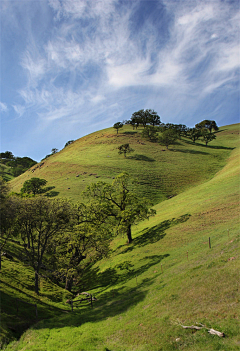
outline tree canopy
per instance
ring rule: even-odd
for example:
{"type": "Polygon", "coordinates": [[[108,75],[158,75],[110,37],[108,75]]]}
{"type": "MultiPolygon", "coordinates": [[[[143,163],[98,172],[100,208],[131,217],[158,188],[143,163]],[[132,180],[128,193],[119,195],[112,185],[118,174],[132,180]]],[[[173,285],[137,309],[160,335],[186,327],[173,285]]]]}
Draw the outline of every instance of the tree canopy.
{"type": "Polygon", "coordinates": [[[210,134],[212,132],[212,128],[215,132],[216,131],[219,129],[215,121],[211,120],[203,120],[203,121],[195,125],[195,128],[200,129],[204,129],[204,128],[209,130],[210,134]]]}
{"type": "Polygon", "coordinates": [[[123,127],[123,123],[122,122],[118,122],[114,124],[113,127],[114,128],[117,130],[117,135],[118,133],[118,129],[122,128],[123,127]]]}
{"type": "Polygon", "coordinates": [[[148,124],[154,126],[160,125],[161,121],[160,122],[160,118],[158,115],[154,110],[150,109],[145,109],[147,110],[142,109],[133,113],[129,122],[129,123],[133,125],[133,127],[137,129],[140,124],[145,128],[148,124]]]}
{"type": "Polygon", "coordinates": [[[56,235],[61,233],[66,227],[68,225],[71,212],[71,207],[67,201],[55,200],[50,200],[45,197],[39,196],[32,198],[25,198],[19,199],[20,205],[17,215],[18,227],[19,232],[25,245],[25,252],[29,261],[35,272],[35,292],[39,294],[39,272],[47,249],[51,243],[52,240],[56,235]]]}
{"type": "Polygon", "coordinates": [[[148,200],[143,198],[138,197],[136,193],[131,188],[129,173],[124,172],[116,177],[116,178],[111,185],[103,182],[99,182],[88,186],[86,192],[84,193],[86,197],[93,200],[96,208],[100,209],[103,216],[101,216],[105,223],[109,223],[112,227],[116,228],[115,231],[116,234],[122,233],[128,237],[128,243],[133,242],[131,230],[132,225],[142,220],[154,215],[156,211],[150,208],[150,204],[148,200]]]}
{"type": "Polygon", "coordinates": [[[25,181],[22,188],[21,189],[21,193],[34,194],[32,195],[40,194],[42,193],[43,187],[44,186],[45,186],[47,182],[45,179],[42,179],[34,177],[29,180],[25,181]]]}
{"type": "Polygon", "coordinates": [[[118,147],[119,152],[117,153],[122,154],[123,152],[124,156],[125,158],[126,156],[126,154],[129,153],[133,152],[135,150],[131,148],[129,144],[130,143],[125,143],[127,144],[123,144],[118,147]]]}
{"type": "Polygon", "coordinates": [[[175,143],[178,138],[178,136],[175,130],[173,129],[166,129],[166,130],[162,132],[158,139],[160,145],[163,145],[167,147],[168,150],[169,145],[173,145],[175,143]]]}

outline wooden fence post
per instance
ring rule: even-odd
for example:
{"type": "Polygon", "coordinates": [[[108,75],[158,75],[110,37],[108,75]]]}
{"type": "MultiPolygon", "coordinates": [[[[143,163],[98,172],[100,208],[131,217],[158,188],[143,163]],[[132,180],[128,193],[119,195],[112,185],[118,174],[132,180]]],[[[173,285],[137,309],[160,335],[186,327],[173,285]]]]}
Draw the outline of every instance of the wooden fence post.
{"type": "Polygon", "coordinates": [[[211,250],[211,241],[209,236],[209,247],[211,250]]]}

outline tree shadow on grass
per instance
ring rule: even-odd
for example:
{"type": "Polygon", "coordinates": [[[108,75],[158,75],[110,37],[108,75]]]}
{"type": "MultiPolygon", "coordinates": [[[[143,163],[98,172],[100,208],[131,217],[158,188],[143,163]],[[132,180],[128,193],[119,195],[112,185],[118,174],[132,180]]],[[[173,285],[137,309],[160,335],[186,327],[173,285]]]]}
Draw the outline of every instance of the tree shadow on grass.
{"type": "Polygon", "coordinates": [[[104,288],[103,290],[107,289],[109,286],[121,283],[125,283],[130,280],[141,275],[146,271],[152,266],[157,264],[165,258],[169,256],[169,254],[165,254],[163,255],[158,255],[146,256],[138,261],[144,264],[142,264],[135,269],[134,266],[130,261],[125,261],[112,267],[108,268],[102,272],[100,272],[98,267],[96,268],[89,268],[88,272],[85,275],[81,284],[79,287],[81,291],[88,289],[104,288]],[[94,281],[94,286],[92,285],[94,281]]]}
{"type": "Polygon", "coordinates": [[[126,131],[120,134],[124,134],[129,135],[134,135],[138,133],[137,131],[126,131]]]}
{"type": "Polygon", "coordinates": [[[142,155],[136,154],[132,156],[128,156],[128,159],[131,159],[140,161],[155,162],[155,159],[148,157],[144,155],[142,155]]]}
{"type": "MultiPolygon", "coordinates": [[[[139,236],[135,238],[134,239],[132,243],[124,250],[119,253],[119,254],[123,254],[131,251],[138,247],[142,247],[146,245],[155,243],[160,240],[164,238],[166,234],[165,231],[169,228],[180,223],[182,223],[186,221],[190,218],[191,214],[185,214],[176,219],[177,218],[173,218],[170,220],[166,220],[157,225],[150,228],[148,228],[148,227],[141,231],[139,236]]],[[[126,245],[121,245],[114,251],[120,251],[118,250],[125,246],[126,245]]]]}
{"type": "Polygon", "coordinates": [[[188,140],[184,140],[184,143],[191,144],[189,145],[197,146],[210,149],[218,149],[229,150],[233,150],[236,149],[231,147],[217,146],[207,145],[207,146],[204,144],[200,144],[199,142],[195,142],[195,143],[192,141],[188,140]]]}
{"type": "MultiPolygon", "coordinates": [[[[48,322],[47,327],[50,328],[55,328],[64,327],[68,325],[74,326],[78,326],[88,322],[94,323],[110,318],[123,313],[140,302],[143,301],[155,280],[157,276],[156,274],[152,277],[141,279],[140,275],[154,265],[160,262],[161,260],[169,255],[158,255],[149,256],[139,261],[147,260],[147,263],[134,270],[130,264],[129,270],[125,268],[130,263],[125,261],[125,267],[122,267],[123,273],[119,273],[120,265],[108,269],[100,273],[98,268],[91,270],[91,281],[96,283],[88,289],[93,289],[98,288],[98,293],[93,294],[97,299],[93,304],[93,308],[91,308],[90,302],[86,302],[86,301],[78,303],[77,301],[82,296],[77,296],[73,313],[61,317],[61,319],[57,318],[48,322]],[[119,283],[124,283],[131,279],[134,279],[134,287],[128,287],[124,285],[120,287],[114,287],[109,291],[109,286],[119,283]]],[[[44,326],[40,324],[33,327],[33,329],[40,329],[47,326],[44,322],[44,326]]]]}
{"type": "Polygon", "coordinates": [[[45,194],[45,196],[50,197],[54,197],[58,195],[60,193],[56,191],[50,191],[50,192],[45,194]]]}
{"type": "Polygon", "coordinates": [[[171,149],[170,151],[180,152],[183,153],[196,154],[205,155],[209,155],[209,154],[208,152],[193,150],[186,149],[188,150],[184,149],[186,150],[181,149],[183,150],[177,149],[171,149]]]}

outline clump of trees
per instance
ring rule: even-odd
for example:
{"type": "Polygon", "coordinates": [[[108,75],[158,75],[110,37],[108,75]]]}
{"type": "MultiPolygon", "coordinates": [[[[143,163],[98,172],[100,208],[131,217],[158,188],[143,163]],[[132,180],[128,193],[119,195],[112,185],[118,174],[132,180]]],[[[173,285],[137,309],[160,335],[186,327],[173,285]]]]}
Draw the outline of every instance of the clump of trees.
{"type": "MultiPolygon", "coordinates": [[[[142,133],[142,137],[152,142],[158,141],[161,145],[165,145],[167,148],[175,143],[177,139],[181,139],[183,137],[191,139],[194,143],[198,140],[202,140],[206,145],[213,140],[217,138],[215,132],[219,129],[216,122],[212,120],[204,120],[196,124],[194,128],[189,128],[183,124],[177,124],[169,123],[165,124],[161,122],[160,118],[156,111],[149,109],[141,109],[141,110],[134,112],[129,120],[125,120],[123,123],[119,122],[115,123],[113,127],[118,131],[125,124],[129,124],[133,126],[133,129],[137,129],[141,125],[143,128],[142,133]]],[[[120,153],[124,153],[125,157],[127,152],[124,151],[124,147],[129,144],[124,144],[119,147],[120,153]]]]}
{"type": "Polygon", "coordinates": [[[83,195],[85,201],[74,205],[67,200],[61,199],[52,200],[41,195],[41,188],[46,182],[39,182],[37,188],[33,187],[35,180],[30,183],[30,190],[33,196],[29,197],[8,196],[8,189],[4,181],[0,181],[1,191],[1,252],[11,238],[16,237],[24,244],[24,253],[28,262],[34,270],[35,284],[35,292],[39,295],[39,276],[43,267],[48,270],[49,277],[63,283],[66,289],[71,291],[74,278],[80,279],[81,275],[88,265],[103,257],[108,255],[111,240],[115,235],[122,234],[126,235],[129,244],[133,241],[131,230],[132,225],[155,214],[154,210],[150,208],[151,204],[145,199],[138,197],[132,187],[132,183],[127,173],[123,173],[116,177],[112,184],[101,182],[89,185],[83,195]]]}
{"type": "Polygon", "coordinates": [[[145,109],[147,110],[142,109],[138,111],[133,113],[130,120],[126,123],[133,125],[133,129],[140,127],[138,126],[141,125],[145,128],[148,125],[155,126],[160,125],[161,121],[160,122],[160,118],[157,113],[157,112],[151,109],[145,109]]]}

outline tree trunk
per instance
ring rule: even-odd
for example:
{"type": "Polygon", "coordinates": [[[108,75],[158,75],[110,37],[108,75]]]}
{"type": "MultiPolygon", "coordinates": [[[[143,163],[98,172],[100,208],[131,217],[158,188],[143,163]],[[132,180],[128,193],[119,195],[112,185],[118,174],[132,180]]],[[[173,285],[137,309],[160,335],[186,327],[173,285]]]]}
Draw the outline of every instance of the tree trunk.
{"type": "Polygon", "coordinates": [[[128,244],[129,244],[133,241],[131,233],[131,225],[128,225],[127,230],[128,244]]]}
{"type": "Polygon", "coordinates": [[[39,275],[37,271],[35,271],[35,291],[37,294],[38,296],[39,294],[39,275]]]}
{"type": "Polygon", "coordinates": [[[69,277],[68,279],[68,273],[66,276],[65,286],[65,290],[68,290],[70,293],[72,288],[73,282],[73,277],[69,277]]]}

